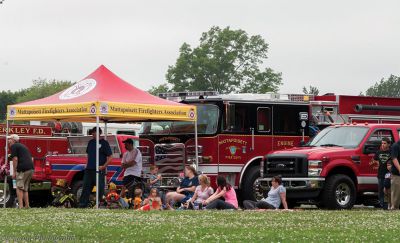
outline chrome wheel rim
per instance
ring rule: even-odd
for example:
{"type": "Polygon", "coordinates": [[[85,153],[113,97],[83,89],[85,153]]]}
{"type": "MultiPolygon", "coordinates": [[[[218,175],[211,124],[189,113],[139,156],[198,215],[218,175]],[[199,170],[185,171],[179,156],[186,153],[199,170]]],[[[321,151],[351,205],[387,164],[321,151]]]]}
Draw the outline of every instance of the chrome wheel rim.
{"type": "MultiPolygon", "coordinates": [[[[0,204],[4,204],[4,188],[3,185],[0,189],[0,204]]],[[[10,199],[10,191],[8,185],[6,187],[6,195],[5,202],[7,203],[10,199]]]]}
{"type": "Polygon", "coordinates": [[[336,200],[337,204],[341,206],[345,206],[349,203],[351,196],[351,191],[349,186],[345,183],[340,183],[336,188],[335,195],[336,193],[336,200]]]}
{"type": "Polygon", "coordinates": [[[254,197],[257,201],[262,199],[263,197],[264,199],[264,193],[269,190],[269,186],[270,185],[266,184],[265,185],[260,181],[261,177],[255,180],[253,184],[253,195],[254,197]]]}

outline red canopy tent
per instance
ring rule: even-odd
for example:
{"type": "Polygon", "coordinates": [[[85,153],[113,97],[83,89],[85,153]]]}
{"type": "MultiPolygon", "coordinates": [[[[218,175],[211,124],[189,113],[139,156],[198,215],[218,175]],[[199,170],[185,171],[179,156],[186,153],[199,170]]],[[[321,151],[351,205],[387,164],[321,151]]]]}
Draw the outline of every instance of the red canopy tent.
{"type": "Polygon", "coordinates": [[[91,121],[95,120],[97,116],[102,120],[110,122],[156,120],[178,120],[195,121],[195,107],[170,101],[154,96],[131,85],[120,78],[102,65],[96,70],[85,78],[66,90],[45,98],[18,104],[8,106],[8,120],[56,120],[91,121]]]}
{"type": "MultiPolygon", "coordinates": [[[[7,108],[7,128],[10,120],[27,120],[50,121],[87,121],[91,122],[96,121],[97,125],[97,147],[99,139],[99,122],[125,122],[132,121],[170,120],[193,121],[195,124],[195,130],[196,156],[197,154],[197,132],[196,107],[178,103],[159,98],[137,88],[121,79],[101,64],[99,68],[82,80],[65,90],[51,96],[45,98],[9,106],[7,108]]],[[[98,172],[98,161],[99,155],[97,150],[97,170],[98,172]]],[[[8,145],[6,143],[6,155],[8,145]]]]}

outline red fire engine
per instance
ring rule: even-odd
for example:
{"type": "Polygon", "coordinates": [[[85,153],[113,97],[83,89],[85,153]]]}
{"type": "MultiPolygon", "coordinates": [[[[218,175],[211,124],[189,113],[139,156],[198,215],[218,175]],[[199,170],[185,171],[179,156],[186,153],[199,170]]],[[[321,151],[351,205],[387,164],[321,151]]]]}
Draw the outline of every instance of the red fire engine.
{"type": "MultiPolygon", "coordinates": [[[[68,154],[68,143],[66,137],[57,137],[53,136],[53,131],[51,127],[45,126],[21,125],[11,125],[9,128],[9,134],[18,134],[20,137],[20,142],[26,145],[31,152],[34,160],[34,175],[33,173],[31,188],[32,200],[45,201],[50,195],[51,183],[46,180],[46,171],[45,160],[46,156],[56,154],[68,154]]],[[[4,124],[0,124],[0,204],[3,205],[4,175],[9,169],[9,164],[5,162],[5,143],[6,126],[4,124]]],[[[6,187],[8,191],[6,201],[6,205],[9,206],[14,203],[15,191],[9,189],[13,187],[10,179],[6,187]]]]}
{"type": "MultiPolygon", "coordinates": [[[[308,120],[310,107],[308,102],[291,101],[287,95],[270,94],[258,95],[216,95],[212,92],[192,93],[179,93],[165,94],[169,97],[177,96],[183,98],[183,102],[196,105],[198,118],[198,143],[199,159],[198,170],[208,175],[213,179],[219,174],[225,175],[229,183],[240,190],[241,199],[249,199],[254,198],[254,184],[259,175],[259,165],[268,151],[278,150],[295,146],[308,137],[308,120]]],[[[140,135],[140,143],[144,160],[148,163],[153,163],[159,166],[166,186],[177,177],[183,169],[183,165],[190,165],[195,163],[194,130],[193,122],[149,122],[143,123],[140,135]]]]}
{"type": "MultiPolygon", "coordinates": [[[[390,106],[400,106],[400,99],[398,98],[375,97],[361,96],[351,96],[341,95],[328,94],[321,96],[309,96],[310,103],[313,116],[312,122],[322,126],[326,125],[358,122],[359,123],[367,122],[372,123],[400,123],[400,114],[399,110],[394,109],[390,106]]],[[[291,96],[291,99],[301,99],[301,96],[297,95],[298,96],[291,96]]]]}

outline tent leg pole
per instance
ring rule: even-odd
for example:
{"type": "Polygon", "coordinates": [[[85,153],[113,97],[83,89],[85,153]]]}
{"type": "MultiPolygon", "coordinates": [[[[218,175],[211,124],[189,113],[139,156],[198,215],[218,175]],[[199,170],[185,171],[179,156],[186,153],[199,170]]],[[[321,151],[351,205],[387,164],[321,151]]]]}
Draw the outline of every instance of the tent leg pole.
{"type": "MultiPolygon", "coordinates": [[[[107,142],[108,127],[107,129],[107,121],[105,121],[104,124],[104,138],[107,142]]],[[[107,182],[107,176],[105,176],[104,181],[104,186],[105,184],[104,189],[105,190],[106,190],[107,182]]],[[[105,175],[107,175],[107,168],[105,168],[105,175]]]]}
{"type": "Polygon", "coordinates": [[[100,208],[99,207],[99,136],[99,116],[96,116],[96,209],[100,208]]]}
{"type": "MultiPolygon", "coordinates": [[[[6,169],[8,162],[8,140],[7,138],[9,134],[9,121],[7,118],[6,123],[6,129],[5,146],[5,150],[4,165],[6,169]]],[[[3,208],[6,208],[6,198],[7,190],[6,192],[7,186],[7,173],[5,173],[4,176],[4,180],[3,197],[3,208]]],[[[11,192],[11,187],[10,189],[10,194],[11,192]]]]}
{"type": "Polygon", "coordinates": [[[196,166],[196,170],[198,170],[198,135],[197,122],[197,118],[194,123],[195,125],[195,156],[196,166]]]}
{"type": "Polygon", "coordinates": [[[105,121],[104,124],[104,138],[107,142],[107,136],[108,132],[107,125],[107,121],[105,121]]]}

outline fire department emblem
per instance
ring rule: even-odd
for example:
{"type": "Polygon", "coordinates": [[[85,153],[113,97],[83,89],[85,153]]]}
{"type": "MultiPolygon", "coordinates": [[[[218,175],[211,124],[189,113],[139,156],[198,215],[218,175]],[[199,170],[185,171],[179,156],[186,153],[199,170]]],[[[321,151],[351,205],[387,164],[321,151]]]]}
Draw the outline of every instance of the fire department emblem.
{"type": "Polygon", "coordinates": [[[100,110],[101,114],[107,114],[108,112],[108,104],[106,103],[102,103],[100,106],[100,110]]]}
{"type": "Polygon", "coordinates": [[[95,88],[97,83],[96,80],[92,79],[86,79],[76,83],[76,84],[67,89],[62,93],[58,97],[62,100],[66,100],[76,98],[84,95],[91,91],[95,88]]]}
{"type": "Polygon", "coordinates": [[[190,119],[194,119],[195,117],[195,111],[192,109],[190,110],[188,115],[190,119]]]}
{"type": "Polygon", "coordinates": [[[236,154],[237,150],[237,147],[235,146],[231,146],[230,145],[229,150],[232,156],[236,154]]]}
{"type": "Polygon", "coordinates": [[[90,113],[92,114],[96,114],[97,111],[96,106],[95,104],[92,104],[90,108],[90,113]]]}
{"type": "Polygon", "coordinates": [[[10,117],[14,117],[16,114],[16,110],[13,106],[11,109],[10,107],[10,112],[9,113],[10,117]]]}

